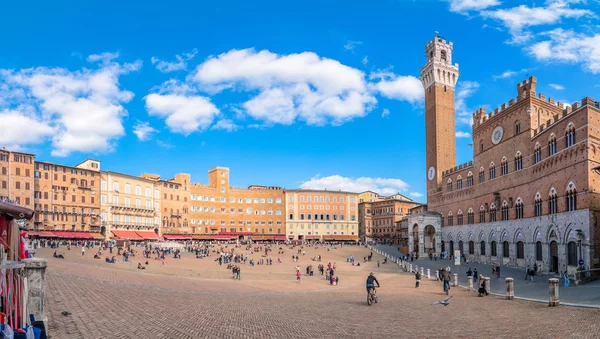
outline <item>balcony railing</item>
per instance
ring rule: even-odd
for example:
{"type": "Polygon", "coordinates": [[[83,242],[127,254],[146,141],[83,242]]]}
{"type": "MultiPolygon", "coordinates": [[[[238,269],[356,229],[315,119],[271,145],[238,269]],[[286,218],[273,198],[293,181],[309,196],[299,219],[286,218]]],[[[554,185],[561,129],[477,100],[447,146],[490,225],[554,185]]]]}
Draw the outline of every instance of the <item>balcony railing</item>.
{"type": "Polygon", "coordinates": [[[142,205],[138,206],[129,204],[118,204],[112,203],[109,205],[113,208],[118,209],[126,209],[139,210],[151,212],[155,212],[157,210],[153,207],[148,208],[142,205]]]}
{"type": "Polygon", "coordinates": [[[147,223],[149,224],[143,223],[137,223],[117,222],[111,222],[112,226],[123,227],[149,227],[158,228],[159,225],[157,224],[147,223]]]}

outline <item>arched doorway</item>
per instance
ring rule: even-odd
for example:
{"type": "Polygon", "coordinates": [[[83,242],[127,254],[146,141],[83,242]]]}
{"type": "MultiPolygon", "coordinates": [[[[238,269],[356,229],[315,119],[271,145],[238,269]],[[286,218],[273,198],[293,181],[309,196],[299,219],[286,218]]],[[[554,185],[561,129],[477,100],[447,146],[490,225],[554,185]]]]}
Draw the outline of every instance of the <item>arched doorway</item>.
{"type": "Polygon", "coordinates": [[[100,232],[102,236],[106,236],[106,226],[101,226],[100,231],[100,232]]]}
{"type": "Polygon", "coordinates": [[[550,244],[550,263],[549,261],[550,267],[550,271],[554,272],[558,272],[559,267],[558,266],[558,243],[555,241],[551,241],[550,244]]]}
{"type": "Polygon", "coordinates": [[[461,255],[464,254],[463,249],[463,242],[461,239],[459,242],[459,250],[461,255]]]}
{"type": "Polygon", "coordinates": [[[424,229],[424,241],[425,253],[427,254],[436,252],[436,248],[435,229],[432,225],[427,225],[424,229]]]}
{"type": "Polygon", "coordinates": [[[451,240],[449,243],[449,254],[452,255],[454,254],[454,242],[451,240]]]}
{"type": "Polygon", "coordinates": [[[441,243],[441,251],[442,253],[445,252],[445,241],[442,240],[441,243]]]}
{"type": "Polygon", "coordinates": [[[420,253],[419,248],[419,237],[418,226],[416,223],[413,227],[413,252],[420,253]]]}

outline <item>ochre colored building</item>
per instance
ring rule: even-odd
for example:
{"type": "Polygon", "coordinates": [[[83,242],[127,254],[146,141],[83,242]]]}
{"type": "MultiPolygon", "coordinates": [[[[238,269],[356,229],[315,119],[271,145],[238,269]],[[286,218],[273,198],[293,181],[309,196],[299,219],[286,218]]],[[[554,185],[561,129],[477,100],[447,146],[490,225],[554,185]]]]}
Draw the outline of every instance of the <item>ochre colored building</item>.
{"type": "MultiPolygon", "coordinates": [[[[0,151],[0,200],[10,202],[30,209],[34,209],[34,160],[35,156],[31,154],[19,152],[12,152],[2,148],[0,151]]],[[[33,220],[30,220],[25,222],[28,227],[33,227],[33,220]]]]}
{"type": "Polygon", "coordinates": [[[209,180],[208,184],[196,183],[191,185],[191,199],[189,215],[191,228],[197,239],[243,239],[264,240],[285,240],[284,191],[279,187],[253,185],[246,188],[241,188],[230,186],[229,169],[224,167],[215,167],[208,171],[209,180]]]}
{"type": "Polygon", "coordinates": [[[599,102],[587,97],[568,106],[537,92],[537,78],[531,77],[516,86],[515,97],[488,114],[483,107],[473,114],[473,160],[456,166],[454,124],[454,88],[458,75],[458,64],[452,64],[453,44],[437,37],[426,45],[427,62],[421,70],[421,80],[425,89],[427,162],[428,211],[409,216],[409,250],[422,254],[459,251],[475,262],[523,267],[537,265],[542,271],[561,272],[600,267],[600,227],[598,222],[600,205],[598,167],[600,160],[600,132],[596,127],[600,114],[599,102]]]}
{"type": "Polygon", "coordinates": [[[360,201],[358,206],[359,224],[359,236],[364,240],[369,241],[373,240],[386,241],[397,245],[401,242],[399,226],[399,221],[408,214],[410,209],[420,205],[420,204],[400,194],[396,194],[391,196],[381,196],[375,192],[367,191],[358,195],[360,201]]]}
{"type": "Polygon", "coordinates": [[[100,206],[100,161],[89,159],[75,166],[68,166],[44,162],[35,161],[34,184],[35,191],[34,196],[35,212],[33,229],[43,231],[76,231],[101,233],[100,206]]]}
{"type": "Polygon", "coordinates": [[[359,240],[358,233],[358,194],[349,192],[321,190],[292,189],[285,191],[286,230],[288,239],[293,240],[359,240]]]}

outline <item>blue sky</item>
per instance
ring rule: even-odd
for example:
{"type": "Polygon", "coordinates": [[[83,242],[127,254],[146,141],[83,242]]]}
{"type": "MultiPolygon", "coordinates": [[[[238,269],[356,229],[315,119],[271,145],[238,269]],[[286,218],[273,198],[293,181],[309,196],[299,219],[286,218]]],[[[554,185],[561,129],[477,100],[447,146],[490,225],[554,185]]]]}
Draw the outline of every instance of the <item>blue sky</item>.
{"type": "Polygon", "coordinates": [[[454,43],[454,61],[461,65],[457,90],[457,163],[471,160],[469,117],[480,106],[492,109],[516,96],[516,84],[532,74],[538,78],[538,92],[570,104],[587,96],[600,98],[600,41],[599,2],[595,0],[508,1],[494,0],[412,1],[319,1],[168,1],[101,1],[16,2],[0,4],[0,118],[0,145],[38,154],[38,159],[73,165],[88,157],[102,160],[102,168],[137,175],[148,171],[168,178],[178,172],[190,172],[194,181],[207,182],[207,169],[217,165],[231,168],[231,184],[238,186],[255,184],[362,191],[368,188],[386,194],[398,191],[423,203],[426,183],[423,101],[418,69],[425,63],[424,46],[437,32],[454,43]]]}

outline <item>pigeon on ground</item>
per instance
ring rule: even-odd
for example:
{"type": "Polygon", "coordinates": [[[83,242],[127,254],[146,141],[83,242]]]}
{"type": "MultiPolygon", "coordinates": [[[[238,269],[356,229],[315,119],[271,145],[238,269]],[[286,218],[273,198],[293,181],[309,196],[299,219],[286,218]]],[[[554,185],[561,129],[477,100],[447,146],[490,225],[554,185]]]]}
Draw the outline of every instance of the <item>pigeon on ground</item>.
{"type": "Polygon", "coordinates": [[[67,311],[64,311],[60,313],[64,316],[68,316],[72,314],[71,313],[67,311]]]}
{"type": "Polygon", "coordinates": [[[441,301],[433,302],[432,305],[439,304],[446,306],[449,305],[449,299],[453,298],[451,297],[453,296],[450,296],[441,301]]]}

